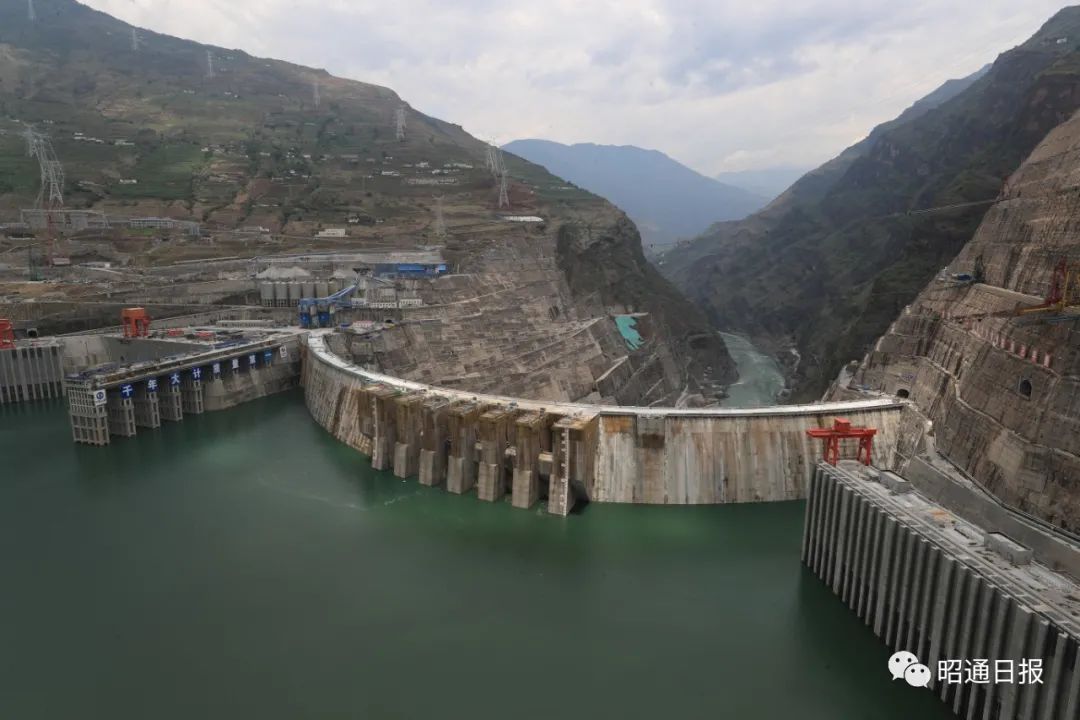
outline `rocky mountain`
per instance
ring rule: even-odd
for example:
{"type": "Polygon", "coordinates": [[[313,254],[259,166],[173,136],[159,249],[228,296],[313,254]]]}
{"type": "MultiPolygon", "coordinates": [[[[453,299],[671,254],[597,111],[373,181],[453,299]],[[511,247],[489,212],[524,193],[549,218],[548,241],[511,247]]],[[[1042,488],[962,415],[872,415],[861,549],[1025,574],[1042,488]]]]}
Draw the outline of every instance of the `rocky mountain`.
{"type": "Polygon", "coordinates": [[[844,363],[860,356],[929,279],[969,240],[1008,176],[1047,133],[1080,107],[1080,7],[1061,10],[1025,43],[1002,54],[983,74],[945,85],[831,161],[807,175],[763,210],[740,222],[719,224],[697,239],[669,253],[664,260],[664,272],[707,311],[718,327],[745,331],[775,348],[794,347],[790,368],[796,399],[817,398],[844,363]]]}
{"type": "Polygon", "coordinates": [[[1080,325],[1080,290],[1075,283],[1080,271],[1080,233],[1077,229],[1077,188],[1080,184],[1080,116],[1075,115],[1048,135],[1018,170],[1010,176],[999,200],[988,210],[977,232],[940,276],[931,281],[881,337],[852,376],[852,381],[833,391],[835,398],[851,397],[853,390],[889,393],[912,399],[913,417],[907,422],[915,439],[901,450],[907,463],[933,462],[937,450],[1004,502],[1065,529],[1080,533],[1080,325]],[[1038,310],[1055,286],[1065,288],[1066,273],[1073,273],[1064,300],[1074,308],[1038,310]],[[978,282],[957,281],[955,276],[967,274],[978,282]]]}
{"type": "MultiPolygon", "coordinates": [[[[214,242],[154,242],[113,232],[94,237],[98,253],[108,251],[131,265],[158,266],[176,261],[299,250],[389,250],[439,247],[459,278],[431,291],[432,304],[448,299],[474,309],[453,320],[458,343],[469,349],[471,339],[497,330],[477,299],[499,293],[506,306],[505,326],[536,335],[536,347],[560,337],[578,337],[583,326],[598,338],[591,354],[549,351],[537,361],[534,379],[523,370],[518,385],[522,392],[573,398],[597,393],[631,403],[673,399],[699,387],[708,367],[709,383],[730,382],[735,372],[722,342],[701,314],[645,261],[637,228],[610,204],[527,161],[508,156],[510,208],[499,208],[496,183],[484,165],[487,146],[450,123],[422,114],[387,88],[330,76],[328,72],[140,30],[71,0],[35,0],[36,20],[29,19],[26,3],[0,3],[0,222],[18,220],[19,209],[31,206],[37,191],[37,161],[28,157],[22,134],[28,125],[48,136],[65,170],[64,206],[104,212],[113,217],[160,216],[201,222],[214,242]],[[631,352],[621,343],[612,314],[639,314],[647,346],[631,352]],[[240,226],[273,232],[267,243],[225,233],[240,226]],[[625,383],[595,384],[617,362],[625,383]],[[312,237],[329,226],[348,229],[343,238],[328,240],[312,237]],[[440,196],[447,234],[437,232],[434,196],[440,196]],[[542,223],[509,222],[505,215],[541,216],[542,223]],[[606,271],[571,276],[563,269],[595,267],[606,271]],[[528,296],[529,302],[513,302],[516,293],[528,296]]],[[[444,365],[466,387],[498,377],[499,358],[477,341],[476,357],[456,355],[444,365]]],[[[76,263],[90,251],[76,236],[68,248],[76,263]]]]}
{"type": "Polygon", "coordinates": [[[790,166],[778,166],[751,170],[722,172],[717,174],[713,178],[724,184],[740,188],[771,201],[782,193],[807,172],[809,168],[790,166]]]}
{"type": "Polygon", "coordinates": [[[616,146],[587,143],[567,145],[545,140],[529,139],[509,142],[504,149],[537,164],[587,190],[606,198],[626,212],[639,228],[646,243],[660,249],[679,239],[695,236],[717,221],[740,219],[765,205],[766,199],[760,195],[704,176],[658,151],[629,146],[616,146]]]}

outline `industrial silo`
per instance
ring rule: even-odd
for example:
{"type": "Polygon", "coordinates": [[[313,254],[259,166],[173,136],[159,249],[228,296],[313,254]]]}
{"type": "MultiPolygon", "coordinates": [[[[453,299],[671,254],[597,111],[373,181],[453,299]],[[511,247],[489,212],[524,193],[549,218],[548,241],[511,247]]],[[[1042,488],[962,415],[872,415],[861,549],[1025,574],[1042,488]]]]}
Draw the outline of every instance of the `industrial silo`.
{"type": "Polygon", "coordinates": [[[331,294],[329,282],[324,280],[316,281],[316,297],[323,298],[328,296],[331,294]]]}
{"type": "Polygon", "coordinates": [[[296,281],[287,282],[288,290],[288,295],[289,305],[292,306],[297,305],[302,291],[302,286],[300,282],[296,281]]]}
{"type": "Polygon", "coordinates": [[[270,282],[261,282],[259,285],[259,289],[261,305],[265,307],[270,307],[274,305],[274,284],[270,282]]]}
{"type": "Polygon", "coordinates": [[[311,280],[306,280],[301,283],[302,287],[302,293],[301,297],[306,298],[312,298],[317,297],[315,294],[315,283],[311,280]]]}

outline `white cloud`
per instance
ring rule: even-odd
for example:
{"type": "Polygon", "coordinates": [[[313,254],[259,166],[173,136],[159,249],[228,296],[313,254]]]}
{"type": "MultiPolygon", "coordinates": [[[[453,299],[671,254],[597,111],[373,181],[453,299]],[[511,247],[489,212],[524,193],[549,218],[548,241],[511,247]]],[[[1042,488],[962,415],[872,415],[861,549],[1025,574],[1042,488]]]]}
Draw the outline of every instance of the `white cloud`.
{"type": "Polygon", "coordinates": [[[591,0],[504,1],[346,0],[86,0],[91,6],[152,30],[317,67],[342,76],[390,86],[419,110],[465,126],[471,133],[500,143],[527,136],[561,141],[630,144],[659,149],[706,173],[783,164],[815,165],[831,157],[951,77],[965,76],[1030,35],[1061,6],[1059,0],[908,0],[800,0],[591,0]]]}

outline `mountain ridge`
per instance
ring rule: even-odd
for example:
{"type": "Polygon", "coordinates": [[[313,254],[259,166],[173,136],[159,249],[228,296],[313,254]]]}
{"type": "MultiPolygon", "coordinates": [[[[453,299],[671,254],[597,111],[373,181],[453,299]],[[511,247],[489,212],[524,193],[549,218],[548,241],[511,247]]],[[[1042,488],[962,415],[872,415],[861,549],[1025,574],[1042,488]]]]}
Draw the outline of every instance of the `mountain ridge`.
{"type": "Polygon", "coordinates": [[[524,139],[509,142],[502,148],[547,168],[551,172],[607,199],[625,211],[640,228],[646,243],[665,247],[679,238],[692,236],[719,220],[740,218],[765,205],[765,198],[705,176],[671,158],[660,151],[629,145],[608,145],[593,143],[566,144],[540,139],[524,139]]]}
{"type": "Polygon", "coordinates": [[[714,179],[728,185],[741,188],[747,191],[764,197],[770,202],[813,168],[783,165],[749,170],[720,172],[714,175],[714,179]]]}
{"type": "MultiPolygon", "coordinates": [[[[483,165],[487,146],[456,125],[418,112],[387,87],[332,76],[320,70],[138,29],[138,47],[131,40],[132,26],[72,0],[36,0],[37,22],[28,21],[25,5],[0,5],[0,214],[12,216],[33,204],[38,182],[36,160],[27,156],[21,133],[29,124],[48,134],[66,172],[65,207],[100,211],[115,217],[165,217],[200,222],[211,233],[245,227],[270,229],[276,241],[240,240],[230,234],[218,242],[146,242],[112,233],[98,242],[124,263],[153,267],[177,262],[286,251],[395,249],[443,245],[446,259],[475,273],[477,286],[459,290],[484,294],[480,284],[503,273],[517,284],[532,282],[512,261],[489,258],[517,246],[551,266],[533,302],[548,301],[535,325],[561,328],[622,312],[647,313],[655,358],[632,356],[627,366],[655,385],[618,389],[625,399],[643,400],[645,391],[677,396],[712,367],[710,382],[731,382],[734,371],[722,343],[701,314],[645,261],[638,232],[619,210],[597,196],[578,190],[564,191],[565,181],[522,159],[507,156],[511,212],[545,217],[539,225],[506,222],[495,181],[483,165]],[[625,275],[620,283],[598,283],[589,274],[572,284],[554,265],[567,266],[612,265],[625,275]],[[314,237],[326,226],[345,228],[346,237],[331,242],[314,237]],[[440,243],[434,196],[441,196],[447,237],[440,243]],[[399,138],[395,126],[400,111],[406,123],[399,138]],[[595,250],[576,238],[602,239],[595,250]]],[[[522,385],[528,393],[557,389],[565,397],[583,397],[620,342],[606,321],[600,342],[604,355],[588,367],[554,365],[522,385]]],[[[72,261],[101,258],[88,243],[70,242],[72,261]]],[[[468,315],[459,321],[466,338],[490,329],[468,315]]]]}
{"type": "Polygon", "coordinates": [[[1001,54],[985,73],[943,85],[896,119],[878,126],[865,139],[805,176],[764,209],[742,221],[717,224],[700,237],[669,252],[661,260],[664,273],[707,311],[717,327],[751,334],[772,347],[794,347],[804,362],[788,368],[799,401],[818,397],[845,362],[860,357],[933,274],[971,237],[988,205],[1009,175],[1046,134],[1080,107],[1080,8],[1066,8],[1055,15],[1028,41],[1001,54]]]}

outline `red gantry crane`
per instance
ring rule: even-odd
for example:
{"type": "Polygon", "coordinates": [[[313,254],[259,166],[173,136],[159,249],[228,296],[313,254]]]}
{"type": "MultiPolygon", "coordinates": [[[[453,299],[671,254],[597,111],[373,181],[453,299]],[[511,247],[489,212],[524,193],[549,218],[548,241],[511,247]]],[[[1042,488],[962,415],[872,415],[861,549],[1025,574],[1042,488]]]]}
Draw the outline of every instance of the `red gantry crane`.
{"type": "Polygon", "coordinates": [[[840,441],[844,439],[858,439],[858,450],[857,459],[865,465],[871,464],[873,438],[877,432],[876,428],[853,426],[849,420],[841,418],[834,418],[833,427],[829,428],[812,428],[805,432],[810,438],[823,440],[823,458],[826,462],[835,466],[839,460],[840,448],[840,441]]]}
{"type": "Polygon", "coordinates": [[[135,307],[122,309],[122,322],[125,338],[145,337],[149,335],[151,319],[147,311],[141,307],[135,307]]]}

